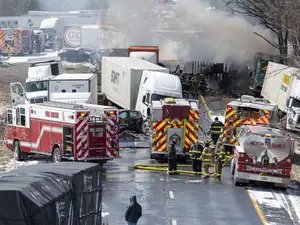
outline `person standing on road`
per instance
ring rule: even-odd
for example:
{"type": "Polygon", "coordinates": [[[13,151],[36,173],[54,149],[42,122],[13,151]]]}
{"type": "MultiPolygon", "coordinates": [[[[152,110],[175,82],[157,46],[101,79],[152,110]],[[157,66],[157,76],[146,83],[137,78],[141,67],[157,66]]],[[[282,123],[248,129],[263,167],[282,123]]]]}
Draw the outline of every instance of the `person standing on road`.
{"type": "Polygon", "coordinates": [[[219,141],[215,150],[215,162],[214,169],[215,167],[214,177],[219,178],[222,176],[222,170],[223,164],[225,160],[225,149],[224,145],[220,142],[219,141]]]}
{"type": "Polygon", "coordinates": [[[130,204],[127,209],[125,215],[125,220],[127,223],[127,225],[136,225],[138,221],[142,215],[142,208],[140,204],[138,203],[135,195],[133,195],[130,199],[130,204]]]}
{"type": "Polygon", "coordinates": [[[179,174],[175,171],[177,171],[177,162],[176,149],[175,147],[177,143],[176,139],[172,139],[169,146],[168,151],[168,174],[179,174]]]}
{"type": "Polygon", "coordinates": [[[201,175],[202,171],[202,164],[201,157],[200,159],[203,150],[203,146],[201,144],[199,140],[197,140],[192,147],[190,153],[190,157],[192,160],[192,168],[195,173],[195,175],[201,175]]]}
{"type": "Polygon", "coordinates": [[[200,159],[202,162],[204,179],[210,178],[209,177],[209,169],[211,164],[213,153],[212,155],[212,151],[211,151],[209,142],[208,142],[206,143],[205,144],[205,148],[204,148],[202,153],[200,159]]]}
{"type": "Polygon", "coordinates": [[[222,133],[222,132],[224,125],[223,123],[219,121],[218,117],[215,117],[215,120],[212,124],[210,129],[211,137],[212,140],[214,145],[216,145],[219,138],[222,133]]]}

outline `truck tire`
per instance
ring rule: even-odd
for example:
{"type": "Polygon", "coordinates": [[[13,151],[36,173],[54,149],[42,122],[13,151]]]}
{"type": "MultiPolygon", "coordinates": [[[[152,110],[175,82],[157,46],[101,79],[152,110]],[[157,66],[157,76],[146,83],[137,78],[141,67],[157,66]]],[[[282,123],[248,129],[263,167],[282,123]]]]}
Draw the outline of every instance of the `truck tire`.
{"type": "Polygon", "coordinates": [[[57,147],[53,150],[52,155],[52,161],[55,163],[61,162],[61,158],[60,149],[57,147]]]}
{"type": "Polygon", "coordinates": [[[150,129],[150,121],[151,120],[147,119],[143,121],[141,125],[141,130],[143,134],[148,134],[150,129]]]}
{"type": "Polygon", "coordinates": [[[19,141],[15,141],[14,144],[13,148],[14,150],[14,158],[16,161],[20,161],[22,160],[21,153],[22,153],[21,150],[19,141]]]}

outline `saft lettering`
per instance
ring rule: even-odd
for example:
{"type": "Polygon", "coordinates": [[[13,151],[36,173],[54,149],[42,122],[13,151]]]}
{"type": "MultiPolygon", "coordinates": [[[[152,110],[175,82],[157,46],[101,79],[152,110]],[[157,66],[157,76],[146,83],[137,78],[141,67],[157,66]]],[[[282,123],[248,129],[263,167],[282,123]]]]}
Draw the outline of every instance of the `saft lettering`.
{"type": "Polygon", "coordinates": [[[117,71],[112,70],[111,75],[111,82],[118,85],[119,83],[119,81],[120,73],[116,72],[117,71]]]}

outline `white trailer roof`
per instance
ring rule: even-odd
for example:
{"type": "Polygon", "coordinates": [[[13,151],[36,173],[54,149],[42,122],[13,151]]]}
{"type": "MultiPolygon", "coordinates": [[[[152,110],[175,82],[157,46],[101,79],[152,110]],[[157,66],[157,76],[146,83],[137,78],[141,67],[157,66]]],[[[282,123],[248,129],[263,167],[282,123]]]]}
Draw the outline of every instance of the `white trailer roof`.
{"type": "Polygon", "coordinates": [[[164,67],[159,66],[155,64],[148,62],[144,60],[132,57],[103,57],[102,60],[106,60],[111,61],[117,63],[122,66],[131,68],[145,70],[149,69],[156,70],[154,69],[160,70],[158,69],[163,69],[164,67]]]}
{"type": "Polygon", "coordinates": [[[60,18],[48,18],[46,19],[45,19],[41,22],[40,29],[47,29],[54,28],[58,20],[60,20],[60,18]]]}
{"type": "Polygon", "coordinates": [[[100,30],[100,27],[97,25],[85,25],[81,26],[81,28],[86,29],[91,29],[100,30]]]}
{"type": "Polygon", "coordinates": [[[51,80],[79,80],[87,80],[92,78],[97,75],[91,73],[79,73],[75,74],[61,74],[56,76],[52,79],[51,80]]]}

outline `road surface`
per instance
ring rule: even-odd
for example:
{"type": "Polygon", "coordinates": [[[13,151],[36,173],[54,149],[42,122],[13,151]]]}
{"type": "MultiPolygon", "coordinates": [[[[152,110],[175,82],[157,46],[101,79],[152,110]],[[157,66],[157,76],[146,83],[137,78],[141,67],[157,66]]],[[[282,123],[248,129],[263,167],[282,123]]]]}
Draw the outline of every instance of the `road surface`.
{"type": "Polygon", "coordinates": [[[230,225],[258,225],[262,223],[252,204],[245,189],[241,187],[234,187],[230,176],[229,167],[224,170],[224,177],[222,181],[217,181],[212,178],[208,180],[202,180],[201,177],[189,175],[168,176],[165,172],[158,172],[134,170],[132,168],[134,164],[139,164],[150,163],[150,156],[149,149],[130,149],[121,151],[122,158],[109,163],[105,167],[103,198],[103,212],[110,213],[109,220],[109,224],[118,225],[124,225],[124,214],[131,195],[136,194],[139,201],[143,208],[143,216],[139,222],[139,225],[188,225],[211,225],[215,224],[230,225]]]}

